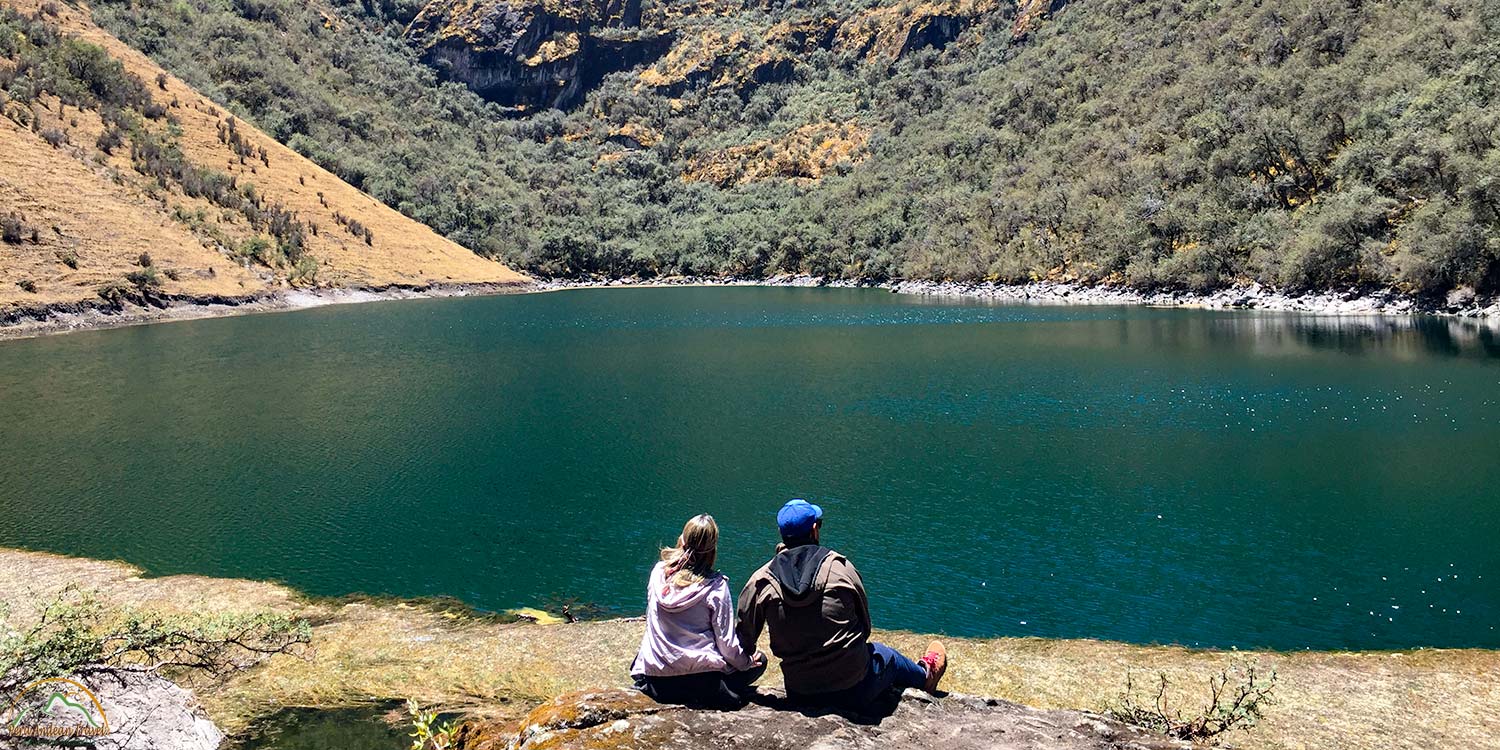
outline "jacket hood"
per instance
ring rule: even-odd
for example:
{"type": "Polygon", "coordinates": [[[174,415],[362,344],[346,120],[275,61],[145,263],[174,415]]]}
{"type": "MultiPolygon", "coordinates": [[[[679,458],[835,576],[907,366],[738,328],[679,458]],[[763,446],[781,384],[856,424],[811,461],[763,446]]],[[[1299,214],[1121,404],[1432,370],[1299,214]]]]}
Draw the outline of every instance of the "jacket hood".
{"type": "Polygon", "coordinates": [[[818,579],[818,575],[824,561],[834,551],[818,545],[810,544],[783,550],[774,557],[769,566],[769,572],[782,589],[784,602],[794,606],[806,604],[817,599],[822,592],[822,586],[818,579]]]}
{"type": "Polygon", "coordinates": [[[652,569],[650,595],[660,608],[670,611],[678,611],[692,607],[704,600],[709,594],[714,584],[721,574],[715,573],[701,582],[684,587],[679,587],[666,580],[664,563],[659,563],[652,569]]]}

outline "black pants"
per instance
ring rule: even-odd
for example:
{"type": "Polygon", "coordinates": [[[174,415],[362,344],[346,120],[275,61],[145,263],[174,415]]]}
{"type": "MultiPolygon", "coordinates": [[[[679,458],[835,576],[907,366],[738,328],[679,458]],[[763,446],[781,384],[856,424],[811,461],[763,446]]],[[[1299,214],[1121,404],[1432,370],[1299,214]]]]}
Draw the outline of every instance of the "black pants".
{"type": "Polygon", "coordinates": [[[763,664],[746,671],[729,673],[712,672],[663,677],[649,676],[635,676],[635,687],[659,703],[714,708],[739,708],[746,704],[754,693],[752,684],[763,675],[767,667],[763,664]]]}

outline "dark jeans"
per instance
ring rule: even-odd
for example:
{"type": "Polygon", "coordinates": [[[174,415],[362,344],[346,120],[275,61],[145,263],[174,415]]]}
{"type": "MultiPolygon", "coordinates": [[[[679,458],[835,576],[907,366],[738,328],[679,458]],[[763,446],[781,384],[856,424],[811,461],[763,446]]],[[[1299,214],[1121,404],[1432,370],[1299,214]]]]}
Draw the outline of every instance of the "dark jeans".
{"type": "Polygon", "coordinates": [[[762,664],[745,671],[727,673],[713,672],[663,677],[641,675],[635,677],[635,688],[660,703],[716,708],[738,708],[744,706],[755,692],[751,685],[764,674],[768,665],[762,664]]]}
{"type": "Polygon", "coordinates": [[[797,695],[793,697],[796,702],[839,707],[858,711],[864,711],[892,693],[898,693],[906,688],[923,688],[926,683],[927,672],[922,666],[882,643],[872,642],[868,644],[870,653],[870,665],[864,678],[854,686],[836,692],[811,695],[797,695]]]}

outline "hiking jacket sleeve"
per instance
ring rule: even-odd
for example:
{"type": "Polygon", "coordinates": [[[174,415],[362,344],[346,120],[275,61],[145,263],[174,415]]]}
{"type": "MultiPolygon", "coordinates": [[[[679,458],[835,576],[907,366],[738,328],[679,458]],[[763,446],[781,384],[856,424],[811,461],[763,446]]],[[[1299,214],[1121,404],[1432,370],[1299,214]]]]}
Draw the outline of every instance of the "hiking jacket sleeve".
{"type": "Polygon", "coordinates": [[[735,614],[729,586],[727,580],[721,578],[709,596],[713,635],[719,651],[728,667],[735,671],[746,671],[753,667],[754,642],[749,643],[748,650],[738,636],[735,626],[735,614]]]}
{"type": "Polygon", "coordinates": [[[738,602],[736,635],[739,644],[753,655],[765,624],[763,609],[760,602],[760,593],[766,582],[763,568],[750,577],[740,595],[738,602]]]}

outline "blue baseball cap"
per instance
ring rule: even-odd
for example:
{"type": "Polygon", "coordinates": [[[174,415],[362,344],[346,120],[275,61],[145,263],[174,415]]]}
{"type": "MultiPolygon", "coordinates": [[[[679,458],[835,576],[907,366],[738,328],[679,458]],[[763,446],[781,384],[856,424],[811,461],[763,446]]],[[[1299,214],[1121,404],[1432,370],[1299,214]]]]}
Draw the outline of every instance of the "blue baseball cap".
{"type": "Polygon", "coordinates": [[[823,517],[823,511],[819,506],[809,503],[803,499],[797,498],[789,501],[777,512],[777,523],[782,537],[788,539],[794,539],[808,536],[812,533],[814,525],[823,517]]]}

